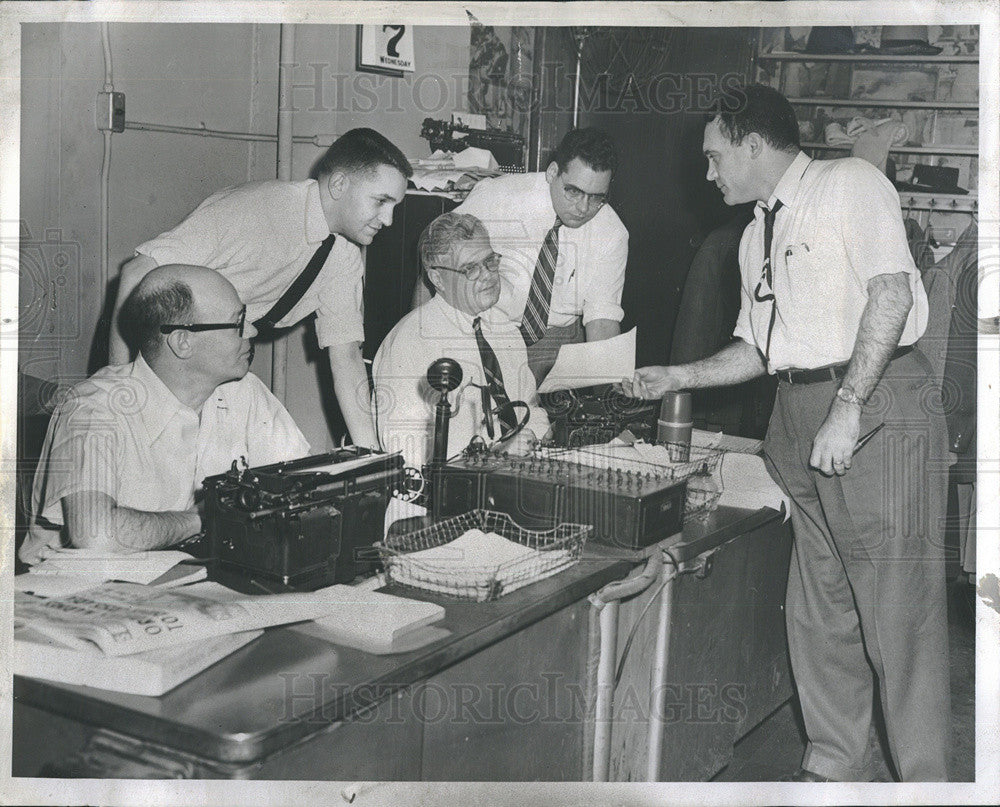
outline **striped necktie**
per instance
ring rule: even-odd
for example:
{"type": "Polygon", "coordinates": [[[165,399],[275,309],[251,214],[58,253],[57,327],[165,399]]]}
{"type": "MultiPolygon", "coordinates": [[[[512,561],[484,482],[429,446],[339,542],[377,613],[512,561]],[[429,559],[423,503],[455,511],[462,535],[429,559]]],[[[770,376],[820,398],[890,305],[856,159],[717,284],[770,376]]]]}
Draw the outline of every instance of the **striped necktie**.
{"type": "MultiPolygon", "coordinates": [[[[502,373],[495,353],[482,332],[480,317],[476,317],[473,322],[473,328],[487,385],[490,393],[500,411],[498,415],[505,434],[512,432],[517,426],[517,418],[513,409],[510,405],[510,400],[505,390],[502,373]]],[[[488,414],[484,412],[485,417],[490,418],[488,414]]]]}
{"type": "Polygon", "coordinates": [[[545,236],[537,261],[520,329],[523,338],[527,346],[531,346],[545,335],[546,330],[555,270],[558,254],[558,232],[562,222],[557,218],[554,225],[545,236]]]}

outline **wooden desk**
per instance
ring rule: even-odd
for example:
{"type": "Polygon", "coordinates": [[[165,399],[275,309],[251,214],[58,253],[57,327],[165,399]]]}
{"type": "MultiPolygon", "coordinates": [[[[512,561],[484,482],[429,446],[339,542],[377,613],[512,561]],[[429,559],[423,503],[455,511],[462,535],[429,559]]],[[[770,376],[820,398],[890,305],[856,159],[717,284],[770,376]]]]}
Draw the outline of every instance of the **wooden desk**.
{"type": "MultiPolygon", "coordinates": [[[[592,697],[587,661],[597,652],[588,635],[589,594],[628,573],[633,564],[596,545],[577,566],[488,604],[445,602],[447,636],[410,653],[380,656],[338,646],[298,628],[276,629],[158,699],[15,677],[13,775],[360,780],[364,779],[455,780],[588,780],[592,697]]],[[[707,576],[683,575],[675,589],[678,619],[671,642],[671,680],[683,685],[706,683],[709,670],[718,667],[718,681],[743,687],[722,728],[689,721],[676,725],[679,736],[704,738],[696,750],[721,743],[713,758],[724,759],[738,733],[779,705],[790,694],[780,610],[788,559],[788,531],[774,511],[721,509],[703,523],[691,525],[673,548],[679,560],[713,550],[719,558],[707,576]],[[751,561],[764,547],[772,547],[761,562],[751,561]]],[[[671,778],[701,778],[709,768],[684,752],[664,768],[671,778]]],[[[616,776],[627,780],[633,762],[629,726],[619,731],[616,776]]],[[[637,637],[625,672],[639,676],[652,648],[637,637]]],[[[627,630],[643,598],[622,605],[622,631],[627,630]]]]}

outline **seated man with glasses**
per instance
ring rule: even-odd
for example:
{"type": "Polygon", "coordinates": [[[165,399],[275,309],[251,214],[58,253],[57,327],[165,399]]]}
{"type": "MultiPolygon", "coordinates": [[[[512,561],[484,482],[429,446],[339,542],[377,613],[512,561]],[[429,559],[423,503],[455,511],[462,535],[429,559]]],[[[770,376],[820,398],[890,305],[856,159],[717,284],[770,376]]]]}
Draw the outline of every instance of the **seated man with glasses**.
{"type": "MultiPolygon", "coordinates": [[[[479,182],[456,211],[473,215],[482,221],[501,260],[502,290],[496,309],[520,327],[532,370],[539,384],[551,368],[561,344],[602,340],[618,335],[624,314],[621,303],[628,249],[628,231],[607,201],[611,183],[618,161],[616,149],[609,136],[596,128],[571,130],[556,149],[545,172],[503,176],[479,182]]],[[[416,301],[422,298],[423,285],[418,283],[416,301]]]]}
{"type": "Polygon", "coordinates": [[[204,477],[225,472],[240,457],[252,466],[297,458],[309,453],[309,446],[289,414],[258,378],[248,372],[255,331],[232,284],[216,271],[198,266],[168,265],[151,270],[136,286],[122,307],[121,320],[133,329],[140,355],[131,363],[105,367],[67,392],[52,415],[34,482],[31,527],[18,556],[28,565],[40,561],[50,547],[68,546],[120,553],[165,548],[199,533],[203,527],[194,499],[204,477]]]}
{"type": "Polygon", "coordinates": [[[431,458],[436,404],[441,396],[427,383],[427,368],[439,358],[450,358],[460,363],[463,377],[458,388],[449,394],[452,416],[449,426],[448,457],[461,452],[475,436],[516,454],[531,450],[537,438],[546,435],[549,425],[545,411],[538,405],[535,380],[527,365],[526,347],[516,325],[503,318],[492,322],[484,313],[495,304],[500,293],[499,259],[481,222],[471,215],[454,212],[437,217],[422,233],[418,247],[424,274],[437,292],[433,298],[407,314],[389,333],[375,356],[373,409],[381,444],[386,451],[401,451],[408,465],[419,467],[431,458]]]}

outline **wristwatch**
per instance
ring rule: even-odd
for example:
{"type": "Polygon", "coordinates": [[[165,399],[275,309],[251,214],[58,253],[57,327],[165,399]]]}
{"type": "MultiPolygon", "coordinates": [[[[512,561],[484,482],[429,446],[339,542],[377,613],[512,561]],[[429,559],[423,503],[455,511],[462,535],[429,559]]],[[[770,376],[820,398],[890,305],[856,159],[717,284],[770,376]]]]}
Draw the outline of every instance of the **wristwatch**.
{"type": "Polygon", "coordinates": [[[849,386],[840,386],[836,393],[836,397],[847,403],[863,406],[866,402],[865,399],[860,396],[849,386]]]}

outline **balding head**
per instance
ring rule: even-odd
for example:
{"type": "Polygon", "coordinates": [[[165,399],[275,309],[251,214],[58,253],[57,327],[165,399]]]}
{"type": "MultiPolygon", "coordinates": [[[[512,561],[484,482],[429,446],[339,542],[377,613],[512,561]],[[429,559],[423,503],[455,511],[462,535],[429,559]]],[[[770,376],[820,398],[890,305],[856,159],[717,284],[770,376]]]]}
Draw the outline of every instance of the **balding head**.
{"type": "Polygon", "coordinates": [[[198,322],[199,314],[208,307],[215,308],[217,302],[229,306],[234,301],[238,304],[238,296],[232,284],[218,272],[201,266],[171,264],[155,268],[141,279],[124,303],[119,314],[121,328],[128,342],[136,346],[147,361],[154,359],[164,347],[166,336],[159,331],[162,325],[198,322]]]}

